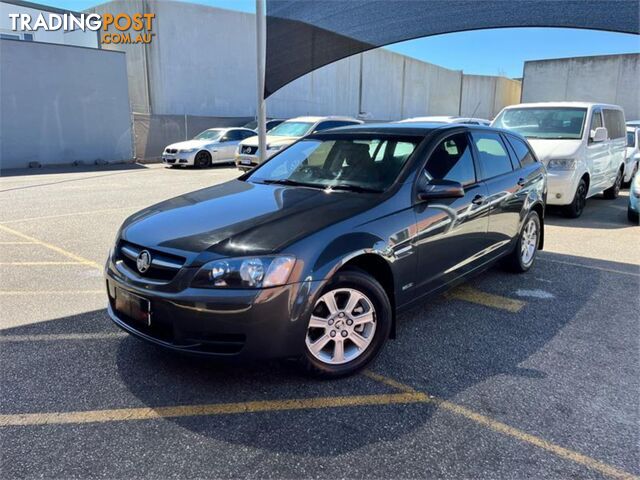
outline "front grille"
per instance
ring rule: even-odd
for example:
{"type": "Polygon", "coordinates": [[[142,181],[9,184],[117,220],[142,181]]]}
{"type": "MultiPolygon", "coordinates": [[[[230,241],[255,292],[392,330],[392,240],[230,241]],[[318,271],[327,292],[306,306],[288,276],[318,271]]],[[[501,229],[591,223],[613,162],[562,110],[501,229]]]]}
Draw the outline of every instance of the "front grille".
{"type": "Polygon", "coordinates": [[[172,148],[167,148],[166,151],[166,153],[172,154],[176,154],[178,151],[178,149],[172,148]]]}
{"type": "Polygon", "coordinates": [[[121,260],[127,268],[136,274],[144,278],[162,281],[171,281],[182,267],[186,260],[185,258],[136,245],[132,243],[120,240],[117,251],[117,260],[121,260]],[[144,250],[148,251],[152,260],[148,270],[142,272],[138,269],[137,262],[139,255],[144,250]]]}
{"type": "Polygon", "coordinates": [[[241,151],[242,154],[255,155],[258,149],[258,147],[256,146],[252,146],[244,145],[246,146],[242,146],[241,151]]]}

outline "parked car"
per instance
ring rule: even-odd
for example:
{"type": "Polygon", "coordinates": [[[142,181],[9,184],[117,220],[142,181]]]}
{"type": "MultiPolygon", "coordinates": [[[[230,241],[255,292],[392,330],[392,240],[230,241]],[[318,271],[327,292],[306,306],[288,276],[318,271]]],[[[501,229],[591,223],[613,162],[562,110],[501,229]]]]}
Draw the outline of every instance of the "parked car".
{"type": "MultiPolygon", "coordinates": [[[[282,123],[269,131],[266,139],[267,143],[267,151],[265,157],[268,158],[284,148],[290,145],[300,138],[308,134],[334,128],[363,123],[362,121],[348,117],[328,116],[330,117],[299,117],[290,119],[282,123]]],[[[237,150],[236,157],[236,166],[242,170],[248,170],[259,164],[258,145],[258,137],[254,136],[241,142],[237,150]]]]}
{"type": "Polygon", "coordinates": [[[493,122],[493,126],[512,130],[525,136],[542,162],[547,166],[549,187],[548,204],[562,206],[565,214],[574,219],[582,214],[587,198],[603,192],[606,199],[617,199],[624,175],[626,138],[624,112],[620,106],[579,102],[550,102],[515,105],[504,108],[493,122]]]}
{"type": "Polygon", "coordinates": [[[627,121],[626,124],[628,126],[636,127],[640,127],[640,120],[635,120],[633,121],[627,121]]]}
{"type": "Polygon", "coordinates": [[[395,330],[396,313],[502,260],[515,272],[525,272],[533,266],[537,250],[543,247],[546,180],[545,169],[520,135],[486,127],[437,124],[388,124],[355,126],[310,134],[237,179],[159,203],[129,217],[120,229],[105,268],[109,315],[118,326],[133,335],[171,350],[223,358],[298,357],[313,372],[329,376],[352,374],[372,360],[395,330]]]}
{"type": "Polygon", "coordinates": [[[163,163],[172,166],[187,166],[208,167],[215,163],[226,163],[233,162],[236,150],[240,141],[255,135],[254,131],[244,128],[211,128],[200,133],[191,140],[175,143],[167,146],[163,152],[162,157],[163,163]]]}
{"type": "Polygon", "coordinates": [[[627,214],[629,221],[636,223],[640,222],[639,221],[640,205],[640,173],[636,172],[631,182],[629,196],[629,200],[627,214]]]}
{"type": "Polygon", "coordinates": [[[442,123],[456,123],[478,125],[482,125],[489,126],[492,122],[490,120],[478,118],[470,117],[448,116],[427,116],[423,117],[416,117],[405,119],[398,122],[401,123],[415,122],[442,123]]]}
{"type": "Polygon", "coordinates": [[[627,146],[625,154],[625,160],[624,183],[628,185],[638,170],[640,162],[640,127],[631,127],[627,126],[626,130],[627,142],[627,146]]]}
{"type": "MultiPolygon", "coordinates": [[[[266,121],[266,128],[267,132],[283,122],[285,121],[282,119],[270,119],[266,121]]],[[[257,132],[258,123],[257,120],[253,120],[243,125],[243,128],[247,128],[252,130],[255,132],[257,132]]]]}

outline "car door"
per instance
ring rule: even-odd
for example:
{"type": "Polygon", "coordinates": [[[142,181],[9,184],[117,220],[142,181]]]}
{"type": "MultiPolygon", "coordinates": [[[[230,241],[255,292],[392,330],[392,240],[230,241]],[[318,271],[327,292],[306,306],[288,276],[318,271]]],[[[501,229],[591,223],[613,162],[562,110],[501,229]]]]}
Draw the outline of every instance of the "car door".
{"type": "Polygon", "coordinates": [[[525,188],[527,181],[520,170],[518,160],[511,155],[503,137],[497,132],[485,130],[474,130],[472,133],[473,145],[477,154],[480,178],[485,183],[487,190],[486,207],[488,211],[488,236],[490,243],[486,252],[487,258],[492,258],[499,254],[510,246],[510,241],[518,235],[526,197],[525,188]]]}
{"type": "Polygon", "coordinates": [[[586,133],[587,137],[586,160],[590,175],[590,182],[589,197],[601,190],[606,183],[607,171],[609,167],[610,157],[609,147],[610,143],[608,140],[601,142],[594,142],[591,137],[596,128],[605,126],[601,109],[598,107],[594,107],[591,114],[589,129],[586,133]]]}
{"type": "Polygon", "coordinates": [[[478,266],[482,261],[482,253],[487,247],[488,211],[485,204],[487,193],[486,185],[477,179],[473,150],[467,129],[461,129],[435,141],[433,149],[419,172],[418,182],[428,182],[432,179],[457,181],[464,186],[464,196],[460,198],[450,198],[424,202],[415,200],[414,209],[416,217],[416,234],[414,244],[418,254],[418,264],[416,276],[416,287],[421,294],[436,290],[478,266]]]}
{"type": "Polygon", "coordinates": [[[621,110],[606,108],[603,111],[604,122],[608,132],[608,161],[603,188],[608,188],[614,184],[620,167],[624,162],[626,143],[626,131],[623,112],[621,110]]]}
{"type": "Polygon", "coordinates": [[[216,155],[215,159],[221,161],[232,160],[234,156],[240,141],[245,138],[242,130],[232,129],[226,132],[221,138],[219,143],[216,148],[216,155]]]}

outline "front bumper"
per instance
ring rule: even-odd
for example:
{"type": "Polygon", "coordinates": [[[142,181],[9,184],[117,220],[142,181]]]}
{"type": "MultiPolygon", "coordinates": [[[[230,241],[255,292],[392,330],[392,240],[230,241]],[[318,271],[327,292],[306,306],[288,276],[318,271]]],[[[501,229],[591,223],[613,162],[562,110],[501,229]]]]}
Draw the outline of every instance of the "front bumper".
{"type": "Polygon", "coordinates": [[[249,170],[255,167],[259,164],[259,158],[257,155],[243,154],[235,154],[235,163],[238,168],[245,171],[249,170]]]}
{"type": "MultiPolygon", "coordinates": [[[[110,261],[105,271],[109,304],[108,312],[114,323],[127,332],[143,340],[174,351],[220,358],[255,359],[278,358],[297,356],[303,353],[306,327],[321,282],[306,282],[259,290],[243,289],[231,289],[173,288],[169,285],[158,286],[127,278],[126,267],[110,261]],[[115,310],[116,287],[149,300],[151,308],[151,325],[133,319],[115,310]]],[[[196,269],[184,268],[171,284],[184,285],[192,275],[187,271],[196,269]]]]}
{"type": "Polygon", "coordinates": [[[167,165],[194,165],[195,153],[183,153],[169,154],[163,152],[162,157],[162,162],[167,165]]]}
{"type": "Polygon", "coordinates": [[[576,170],[548,170],[547,181],[548,186],[547,203],[549,205],[568,205],[572,203],[577,189],[579,179],[582,178],[578,174],[576,170]]]}

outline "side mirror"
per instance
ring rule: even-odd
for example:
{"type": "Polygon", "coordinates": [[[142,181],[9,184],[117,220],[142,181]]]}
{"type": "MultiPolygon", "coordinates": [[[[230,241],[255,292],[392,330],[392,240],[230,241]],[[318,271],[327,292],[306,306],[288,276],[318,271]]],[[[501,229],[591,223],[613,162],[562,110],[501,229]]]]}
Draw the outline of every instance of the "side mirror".
{"type": "Polygon", "coordinates": [[[423,201],[435,199],[458,198],[464,197],[465,194],[464,189],[461,183],[447,180],[434,179],[419,187],[418,195],[418,199],[423,201]]]}
{"type": "Polygon", "coordinates": [[[603,127],[597,127],[595,130],[591,131],[590,137],[592,141],[592,142],[596,143],[601,142],[607,140],[608,136],[607,128],[603,127]]]}

